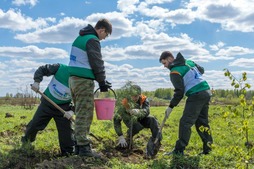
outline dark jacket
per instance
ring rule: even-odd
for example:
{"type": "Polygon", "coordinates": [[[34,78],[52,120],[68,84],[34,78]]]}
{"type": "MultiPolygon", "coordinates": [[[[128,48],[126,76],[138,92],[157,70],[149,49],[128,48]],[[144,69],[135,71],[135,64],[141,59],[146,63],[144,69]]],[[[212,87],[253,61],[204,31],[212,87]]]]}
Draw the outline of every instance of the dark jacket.
{"type": "Polygon", "coordinates": [[[55,75],[58,70],[60,66],[60,64],[58,63],[56,64],[48,64],[41,66],[35,71],[34,76],[34,80],[35,82],[39,82],[39,83],[43,80],[43,76],[48,76],[55,75]]]}

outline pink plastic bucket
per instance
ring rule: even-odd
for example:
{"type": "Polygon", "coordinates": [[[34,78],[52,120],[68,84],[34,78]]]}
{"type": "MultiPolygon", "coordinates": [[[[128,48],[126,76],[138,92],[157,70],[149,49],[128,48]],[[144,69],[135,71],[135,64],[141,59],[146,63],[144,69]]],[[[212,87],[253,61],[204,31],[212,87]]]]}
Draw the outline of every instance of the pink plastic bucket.
{"type": "Polygon", "coordinates": [[[101,99],[96,99],[94,100],[96,113],[98,121],[99,120],[112,120],[114,113],[115,104],[116,100],[114,99],[108,98],[105,98],[101,99]]]}
{"type": "MultiPolygon", "coordinates": [[[[98,120],[112,120],[114,113],[115,106],[116,100],[116,94],[113,89],[109,88],[109,90],[111,90],[113,92],[115,99],[113,98],[95,98],[94,101],[95,108],[96,114],[98,120]]],[[[96,93],[99,89],[99,88],[94,92],[95,95],[96,93]]]]}

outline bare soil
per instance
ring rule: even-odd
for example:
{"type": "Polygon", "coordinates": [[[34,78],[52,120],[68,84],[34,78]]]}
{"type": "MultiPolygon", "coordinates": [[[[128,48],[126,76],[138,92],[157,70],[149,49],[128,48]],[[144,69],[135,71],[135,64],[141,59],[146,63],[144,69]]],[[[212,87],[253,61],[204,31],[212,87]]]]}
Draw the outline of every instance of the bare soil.
{"type": "Polygon", "coordinates": [[[28,169],[32,168],[41,169],[65,169],[69,168],[76,169],[90,169],[111,168],[111,163],[108,161],[113,158],[117,158],[122,162],[134,163],[139,163],[141,158],[142,160],[145,155],[144,151],[134,146],[131,150],[127,149],[119,149],[111,145],[115,145],[114,140],[103,140],[102,138],[92,135],[92,140],[94,144],[94,147],[98,147],[102,143],[104,148],[99,153],[102,157],[101,159],[97,159],[90,157],[82,157],[75,155],[67,157],[62,157],[58,154],[58,150],[54,150],[50,152],[46,150],[36,150],[34,145],[29,144],[21,146],[16,144],[14,140],[10,139],[14,137],[19,132],[23,131],[26,125],[25,124],[21,124],[13,129],[15,130],[8,130],[0,132],[0,137],[6,139],[1,139],[0,142],[3,142],[7,145],[14,145],[14,149],[9,152],[4,156],[0,153],[0,168],[7,169],[28,169]]]}
{"type": "Polygon", "coordinates": [[[44,169],[46,168],[51,169],[60,169],[73,168],[78,169],[87,168],[95,169],[106,168],[110,168],[110,163],[108,163],[109,159],[114,158],[118,158],[121,162],[135,163],[139,163],[140,158],[144,158],[144,152],[139,149],[125,150],[121,150],[113,148],[109,149],[106,149],[101,152],[102,158],[98,159],[91,157],[82,157],[75,155],[67,157],[52,156],[52,154],[45,152],[39,152],[34,150],[32,146],[29,150],[28,146],[23,148],[17,149],[10,152],[8,156],[13,158],[8,158],[0,165],[6,168],[17,169],[25,169],[29,168],[44,169]]]}

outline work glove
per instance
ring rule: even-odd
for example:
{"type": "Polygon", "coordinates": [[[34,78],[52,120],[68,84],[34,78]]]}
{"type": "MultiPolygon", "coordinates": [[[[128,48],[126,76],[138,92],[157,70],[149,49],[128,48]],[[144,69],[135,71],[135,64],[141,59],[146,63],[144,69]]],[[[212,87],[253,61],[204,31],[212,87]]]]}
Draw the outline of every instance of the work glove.
{"type": "Polygon", "coordinates": [[[75,113],[71,110],[67,111],[65,111],[64,116],[66,118],[69,120],[71,119],[74,114],[75,113]]]}
{"type": "Polygon", "coordinates": [[[99,82],[100,93],[101,92],[107,92],[109,87],[110,89],[112,87],[111,83],[106,80],[105,81],[99,82]]]}
{"type": "Polygon", "coordinates": [[[131,115],[135,115],[134,116],[138,114],[139,114],[140,110],[138,109],[131,109],[130,111],[129,109],[129,114],[131,115]]]}
{"type": "Polygon", "coordinates": [[[121,147],[127,147],[128,145],[123,135],[121,135],[120,137],[119,135],[118,141],[119,139],[117,146],[121,145],[119,146],[121,147]]]}
{"type": "Polygon", "coordinates": [[[35,83],[31,84],[31,89],[36,92],[38,92],[40,87],[39,88],[40,83],[38,82],[33,82],[35,83]]]}
{"type": "Polygon", "coordinates": [[[172,111],[172,108],[168,107],[165,111],[165,116],[167,120],[172,111]]]}

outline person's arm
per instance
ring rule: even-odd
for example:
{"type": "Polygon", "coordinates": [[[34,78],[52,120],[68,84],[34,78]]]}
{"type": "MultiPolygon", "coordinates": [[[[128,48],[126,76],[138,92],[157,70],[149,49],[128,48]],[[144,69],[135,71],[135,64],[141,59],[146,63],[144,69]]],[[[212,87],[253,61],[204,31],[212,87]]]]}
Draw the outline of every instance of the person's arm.
{"type": "Polygon", "coordinates": [[[40,88],[40,83],[43,79],[43,76],[48,76],[53,75],[58,71],[60,64],[47,64],[43,66],[41,66],[35,71],[34,76],[34,82],[35,83],[31,84],[31,89],[36,92],[38,92],[40,88]]]}
{"type": "Polygon", "coordinates": [[[141,106],[140,104],[140,100],[144,99],[143,100],[142,103],[142,107],[140,108],[141,107],[133,109],[130,110],[130,114],[131,114],[137,117],[137,118],[141,118],[141,119],[148,116],[150,113],[150,106],[149,101],[145,98],[147,97],[142,95],[139,99],[137,104],[139,105],[137,106],[141,106]]]}
{"type": "Polygon", "coordinates": [[[114,116],[113,119],[114,128],[117,135],[119,136],[123,135],[122,130],[121,121],[122,123],[122,118],[120,114],[119,113],[118,111],[114,116]]]}
{"type": "Polygon", "coordinates": [[[98,40],[92,38],[87,42],[86,46],[88,58],[90,65],[95,76],[95,80],[99,83],[105,81],[106,77],[105,72],[104,62],[102,58],[101,52],[101,48],[100,43],[98,40]]]}
{"type": "Polygon", "coordinates": [[[172,108],[178,105],[182,98],[183,98],[184,94],[184,84],[183,79],[181,75],[176,73],[171,73],[170,76],[171,81],[174,87],[175,88],[173,97],[170,102],[169,107],[172,108]]]}
{"type": "Polygon", "coordinates": [[[48,64],[41,66],[35,71],[34,76],[34,81],[39,83],[43,80],[43,76],[50,76],[56,74],[56,73],[58,70],[60,66],[60,64],[58,63],[56,64],[48,64]]]}

